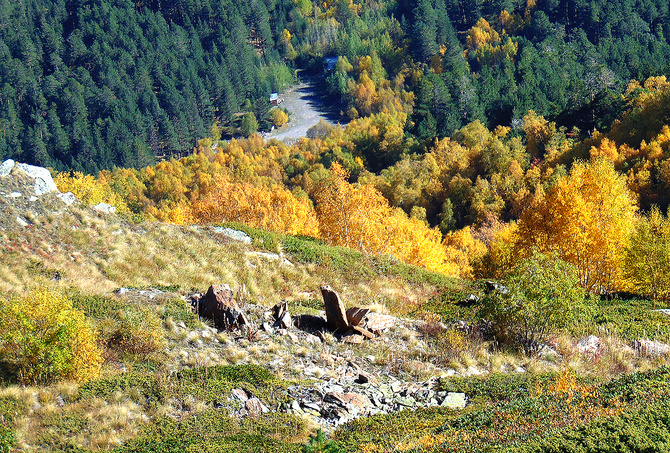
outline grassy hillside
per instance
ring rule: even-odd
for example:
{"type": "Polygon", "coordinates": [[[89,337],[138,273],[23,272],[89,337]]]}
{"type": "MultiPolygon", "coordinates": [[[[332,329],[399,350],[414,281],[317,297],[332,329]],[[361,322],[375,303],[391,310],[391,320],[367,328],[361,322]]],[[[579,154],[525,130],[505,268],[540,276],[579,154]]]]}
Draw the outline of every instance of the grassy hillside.
{"type": "MultiPolygon", "coordinates": [[[[164,451],[334,452],[439,451],[553,451],[563,445],[595,452],[586,439],[598,435],[604,445],[619,445],[633,452],[640,441],[661,450],[668,431],[663,404],[668,395],[667,352],[631,348],[635,339],[670,341],[670,318],[655,311],[653,301],[589,300],[592,310],[567,327],[553,330],[538,353],[528,354],[493,340],[475,299],[486,300],[486,282],[451,279],[383,256],[372,256],[307,237],[284,235],[233,224],[224,225],[249,234],[251,245],[232,240],[211,226],[181,226],[152,222],[134,223],[113,214],[104,214],[77,202],[68,207],[52,193],[32,201],[24,196],[0,197],[2,303],[12,300],[27,308],[46,294],[61,294],[93,327],[103,359],[99,377],[82,382],[44,377],[37,383],[17,384],[20,377],[5,354],[0,366],[0,446],[6,451],[108,451],[125,452],[164,451]],[[318,288],[325,283],[338,290],[347,307],[364,306],[400,317],[380,339],[353,345],[338,341],[338,336],[326,331],[322,341],[307,329],[294,329],[285,334],[258,329],[273,304],[286,299],[291,314],[319,315],[322,303],[318,288]],[[185,297],[216,283],[229,283],[253,324],[251,329],[219,331],[194,315],[185,297]],[[331,390],[341,385],[345,392],[390,392],[388,409],[369,416],[354,417],[338,426],[313,412],[303,399],[331,390]],[[252,417],[233,395],[237,388],[259,400],[268,411],[252,417]],[[452,409],[429,402],[450,393],[464,392],[467,402],[465,409],[452,409]],[[581,353],[578,340],[597,334],[599,346],[581,353]],[[378,383],[354,383],[360,369],[371,374],[378,383]],[[258,253],[275,253],[289,262],[265,256],[258,253]],[[328,436],[316,435],[318,429],[326,430],[328,436]]],[[[3,178],[5,195],[26,189],[26,180],[3,178]]],[[[3,311],[0,348],[8,344],[7,311],[3,311]]]]}

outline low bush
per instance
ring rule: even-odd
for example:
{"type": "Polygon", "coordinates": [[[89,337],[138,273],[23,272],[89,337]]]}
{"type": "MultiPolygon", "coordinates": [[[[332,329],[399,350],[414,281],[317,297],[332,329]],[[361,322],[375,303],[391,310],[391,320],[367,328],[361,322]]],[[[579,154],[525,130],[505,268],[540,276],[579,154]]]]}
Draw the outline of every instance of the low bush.
{"type": "Polygon", "coordinates": [[[619,453],[656,452],[670,451],[670,405],[664,403],[653,407],[635,411],[626,412],[618,416],[605,419],[597,419],[583,426],[567,428],[546,437],[505,451],[510,453],[514,452],[525,453],[605,453],[615,451],[619,453]]]}
{"type": "Polygon", "coordinates": [[[9,453],[12,451],[16,441],[15,435],[12,429],[6,423],[0,422],[0,453],[9,453]]]}
{"type": "Polygon", "coordinates": [[[31,292],[27,297],[0,301],[0,362],[6,374],[23,384],[46,383],[59,380],[68,379],[82,382],[98,377],[103,359],[101,352],[97,345],[96,334],[86,319],[83,312],[74,308],[71,301],[61,294],[44,289],[31,292]]]}
{"type": "Polygon", "coordinates": [[[117,393],[130,394],[134,394],[136,399],[146,404],[154,402],[161,403],[167,398],[167,391],[164,385],[155,374],[132,372],[128,372],[90,381],[80,387],[77,398],[81,400],[87,399],[98,398],[109,400],[117,393]]]}

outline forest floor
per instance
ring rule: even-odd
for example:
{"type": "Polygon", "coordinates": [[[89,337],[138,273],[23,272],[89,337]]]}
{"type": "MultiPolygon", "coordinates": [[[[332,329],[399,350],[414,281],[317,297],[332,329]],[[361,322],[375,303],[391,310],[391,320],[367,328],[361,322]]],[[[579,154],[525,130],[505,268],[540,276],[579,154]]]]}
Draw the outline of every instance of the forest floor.
{"type": "Polygon", "coordinates": [[[312,78],[301,78],[299,83],[280,95],[280,107],[289,110],[290,120],[286,125],[266,135],[265,138],[274,138],[291,144],[307,134],[308,129],[318,124],[321,119],[332,125],[338,124],[345,125],[346,117],[336,110],[336,106],[329,103],[327,99],[319,95],[318,81],[312,78]]]}

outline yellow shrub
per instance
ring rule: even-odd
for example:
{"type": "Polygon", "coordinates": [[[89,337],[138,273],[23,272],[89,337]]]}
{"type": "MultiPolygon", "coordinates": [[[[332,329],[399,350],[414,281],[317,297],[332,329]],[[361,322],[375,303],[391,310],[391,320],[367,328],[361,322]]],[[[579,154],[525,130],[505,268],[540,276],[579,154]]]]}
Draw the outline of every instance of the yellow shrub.
{"type": "Polygon", "coordinates": [[[127,205],[112,189],[105,181],[80,172],[72,172],[71,174],[63,173],[58,173],[54,179],[58,189],[62,192],[72,192],[77,199],[88,205],[95,205],[103,202],[115,206],[120,213],[130,213],[127,205]]]}
{"type": "Polygon", "coordinates": [[[27,297],[0,301],[0,364],[21,383],[41,383],[64,379],[69,379],[82,382],[95,378],[99,375],[102,356],[96,342],[96,334],[81,311],[73,308],[71,301],[64,296],[45,289],[32,291],[27,297]]]}
{"type": "Polygon", "coordinates": [[[276,108],[271,110],[271,120],[275,127],[280,127],[287,123],[289,121],[289,117],[288,116],[285,112],[278,108],[276,108]]]}

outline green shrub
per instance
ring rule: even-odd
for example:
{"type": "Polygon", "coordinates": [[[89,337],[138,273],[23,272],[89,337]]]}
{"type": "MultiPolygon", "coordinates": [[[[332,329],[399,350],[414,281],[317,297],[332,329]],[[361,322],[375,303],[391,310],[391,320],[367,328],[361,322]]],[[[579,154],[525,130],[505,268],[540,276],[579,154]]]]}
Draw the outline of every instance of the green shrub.
{"type": "Polygon", "coordinates": [[[450,392],[463,392],[472,400],[481,401],[506,401],[525,397],[529,395],[532,390],[539,386],[546,386],[556,378],[557,374],[553,373],[532,374],[532,373],[509,374],[497,373],[486,376],[456,377],[444,378],[440,380],[440,390],[450,392]]]}
{"type": "Polygon", "coordinates": [[[192,395],[201,400],[211,403],[215,403],[226,397],[231,388],[238,386],[248,387],[256,393],[262,393],[264,389],[272,388],[282,383],[272,373],[257,365],[229,365],[225,366],[199,367],[182,370],[175,375],[179,385],[176,391],[180,396],[192,395]]]}
{"type": "Polygon", "coordinates": [[[652,311],[653,307],[653,302],[645,300],[613,300],[611,301],[601,301],[596,305],[593,320],[595,326],[606,329],[623,339],[631,341],[646,338],[662,341],[670,341],[670,316],[657,312],[652,311]]]}
{"type": "Polygon", "coordinates": [[[548,334],[573,323],[588,311],[585,302],[585,292],[579,285],[579,277],[575,267],[557,258],[536,253],[529,258],[522,260],[515,268],[511,276],[505,283],[507,287],[507,291],[495,290],[483,298],[480,314],[482,318],[492,322],[496,337],[500,342],[519,345],[527,352],[535,352],[542,341],[548,334]]]}
{"type": "Polygon", "coordinates": [[[74,308],[71,301],[60,294],[43,289],[34,291],[24,298],[16,298],[8,301],[0,300],[0,360],[6,373],[21,383],[44,383],[65,379],[80,381],[87,381],[99,375],[102,358],[101,352],[97,346],[95,333],[85,318],[84,313],[74,308]]]}
{"type": "Polygon", "coordinates": [[[163,320],[171,319],[177,322],[182,322],[189,328],[195,328],[198,324],[198,320],[197,316],[193,311],[183,300],[176,298],[168,299],[163,308],[162,315],[163,320]]]}
{"type": "Polygon", "coordinates": [[[104,333],[104,343],[107,348],[117,351],[123,355],[132,354],[144,357],[159,350],[164,342],[161,322],[154,310],[149,307],[137,305],[131,305],[117,314],[117,318],[109,324],[104,333]]]}
{"type": "Polygon", "coordinates": [[[97,397],[107,400],[111,399],[113,395],[119,392],[128,394],[132,391],[146,403],[157,402],[163,402],[166,397],[166,390],[164,386],[157,376],[153,374],[132,372],[122,373],[91,381],[81,386],[78,395],[78,399],[88,399],[97,397]]]}
{"type": "Polygon", "coordinates": [[[322,430],[320,428],[315,435],[310,437],[310,439],[307,444],[303,446],[303,453],[338,453],[342,452],[338,445],[332,440],[327,439],[322,430]]]}
{"type": "Polygon", "coordinates": [[[16,440],[15,435],[12,429],[5,423],[0,423],[0,453],[10,453],[15,445],[16,440]]]}
{"type": "Polygon", "coordinates": [[[199,453],[203,452],[296,453],[300,452],[300,446],[287,440],[305,435],[305,425],[303,421],[290,414],[269,414],[256,419],[247,419],[241,425],[238,420],[227,415],[224,411],[209,409],[177,421],[169,417],[162,417],[155,420],[153,424],[147,427],[139,437],[130,441],[127,445],[114,449],[115,453],[199,453]],[[291,432],[285,432],[274,426],[292,424],[291,432]]]}

